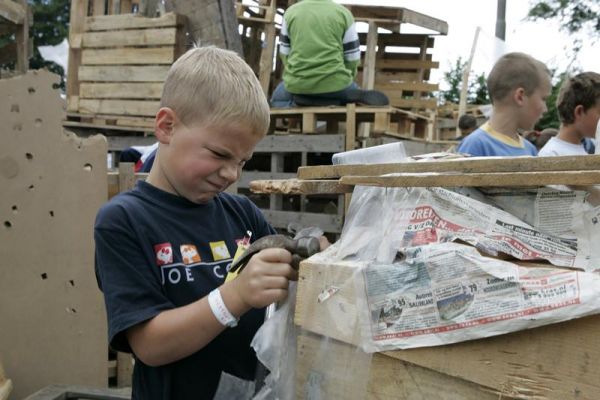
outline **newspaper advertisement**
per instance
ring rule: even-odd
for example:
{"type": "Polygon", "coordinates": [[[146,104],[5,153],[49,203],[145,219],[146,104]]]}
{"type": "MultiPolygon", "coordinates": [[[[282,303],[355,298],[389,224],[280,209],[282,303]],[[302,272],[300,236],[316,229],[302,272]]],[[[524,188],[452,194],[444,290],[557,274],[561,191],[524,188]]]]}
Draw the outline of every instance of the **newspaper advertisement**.
{"type": "Polygon", "coordinates": [[[600,275],[561,268],[525,267],[497,259],[481,256],[477,250],[471,246],[455,243],[441,243],[405,249],[405,260],[387,264],[376,262],[367,263],[363,270],[367,315],[363,315],[363,348],[368,352],[439,345],[492,336],[562,321],[600,312],[600,275]]]}
{"type": "MultiPolygon", "coordinates": [[[[600,224],[590,226],[592,208],[581,210],[582,194],[563,194],[554,190],[534,194],[537,200],[529,218],[546,229],[537,228],[501,209],[455,192],[441,188],[400,188],[387,190],[384,195],[394,200],[380,203],[388,211],[378,211],[380,215],[357,215],[348,219],[342,235],[342,255],[346,246],[356,246],[356,238],[344,238],[344,234],[353,230],[356,225],[375,225],[372,221],[380,221],[371,237],[381,236],[377,242],[380,248],[378,254],[384,253],[380,247],[391,247],[396,251],[403,248],[455,241],[467,242],[489,255],[498,256],[504,255],[521,260],[545,260],[557,266],[593,271],[599,268],[598,259],[592,255],[591,240],[593,236],[591,229],[600,228],[600,224]],[[564,237],[552,233],[552,225],[561,225],[564,237]]],[[[390,257],[378,257],[379,261],[390,262],[390,257]]],[[[361,233],[366,234],[364,226],[361,233]]]]}

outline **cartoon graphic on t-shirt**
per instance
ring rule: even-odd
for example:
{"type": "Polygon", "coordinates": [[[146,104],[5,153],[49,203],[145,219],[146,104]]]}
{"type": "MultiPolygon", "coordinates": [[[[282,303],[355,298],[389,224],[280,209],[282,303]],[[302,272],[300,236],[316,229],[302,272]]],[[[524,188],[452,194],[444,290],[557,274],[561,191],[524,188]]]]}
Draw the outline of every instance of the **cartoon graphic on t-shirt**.
{"type": "Polygon", "coordinates": [[[169,242],[154,245],[154,249],[156,256],[156,262],[158,266],[160,266],[168,264],[173,263],[173,253],[171,244],[169,242]]]}
{"type": "Polygon", "coordinates": [[[231,258],[231,257],[226,244],[224,241],[219,241],[217,242],[211,242],[209,243],[214,261],[217,261],[231,258]]]}
{"type": "Polygon", "coordinates": [[[201,261],[201,258],[197,250],[196,246],[195,246],[191,244],[185,244],[180,246],[180,250],[182,258],[183,263],[187,265],[189,264],[196,263],[201,261]]]}

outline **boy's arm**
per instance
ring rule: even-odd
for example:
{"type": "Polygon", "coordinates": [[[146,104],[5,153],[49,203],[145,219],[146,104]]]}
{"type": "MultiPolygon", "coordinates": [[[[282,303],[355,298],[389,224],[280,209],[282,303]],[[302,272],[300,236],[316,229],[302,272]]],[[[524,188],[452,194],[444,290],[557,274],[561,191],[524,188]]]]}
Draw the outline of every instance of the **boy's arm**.
{"type": "Polygon", "coordinates": [[[345,31],[343,39],[344,63],[347,69],[351,71],[352,79],[355,80],[356,78],[358,66],[360,62],[360,43],[357,31],[356,30],[356,25],[352,19],[349,27],[345,31]]]}
{"type": "MultiPolygon", "coordinates": [[[[130,345],[137,357],[147,365],[158,366],[170,363],[191,355],[204,347],[225,329],[212,313],[206,296],[191,304],[162,312],[150,320],[128,329],[126,334],[130,345]]],[[[291,254],[284,249],[266,249],[255,255],[237,278],[224,284],[219,288],[224,302],[231,314],[237,318],[252,308],[262,308],[269,304],[282,300],[286,297],[289,280],[297,280],[297,272],[290,267],[291,254]]]]}
{"type": "Polygon", "coordinates": [[[284,14],[282,22],[280,33],[280,39],[279,52],[284,68],[287,66],[287,57],[291,50],[291,42],[289,36],[286,19],[284,14]]]}

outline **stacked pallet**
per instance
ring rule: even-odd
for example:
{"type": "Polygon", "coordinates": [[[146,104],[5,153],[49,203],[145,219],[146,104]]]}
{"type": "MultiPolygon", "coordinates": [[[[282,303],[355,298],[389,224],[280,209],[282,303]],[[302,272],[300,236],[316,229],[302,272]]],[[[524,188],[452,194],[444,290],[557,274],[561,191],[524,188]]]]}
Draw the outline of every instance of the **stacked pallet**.
{"type": "Polygon", "coordinates": [[[110,15],[86,17],[84,33],[76,37],[75,42],[81,50],[81,65],[78,69],[79,93],[69,97],[68,116],[82,123],[88,123],[98,126],[110,126],[130,128],[141,130],[151,130],[153,126],[153,117],[158,109],[164,79],[170,66],[182,52],[183,17],[172,13],[168,13],[158,18],[147,18],[132,14],[110,15]]]}

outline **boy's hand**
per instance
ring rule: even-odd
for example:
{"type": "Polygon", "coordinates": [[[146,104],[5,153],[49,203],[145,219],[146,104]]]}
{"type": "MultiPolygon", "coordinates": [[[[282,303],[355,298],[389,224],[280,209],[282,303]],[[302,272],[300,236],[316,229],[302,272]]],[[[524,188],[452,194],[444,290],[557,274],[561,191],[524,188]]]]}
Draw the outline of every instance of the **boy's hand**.
{"type": "Polygon", "coordinates": [[[247,265],[237,278],[228,283],[239,297],[239,300],[248,307],[257,308],[261,308],[284,299],[287,297],[289,281],[298,279],[298,272],[291,267],[292,256],[290,252],[284,249],[274,248],[263,250],[253,256],[249,261],[247,265]]]}

